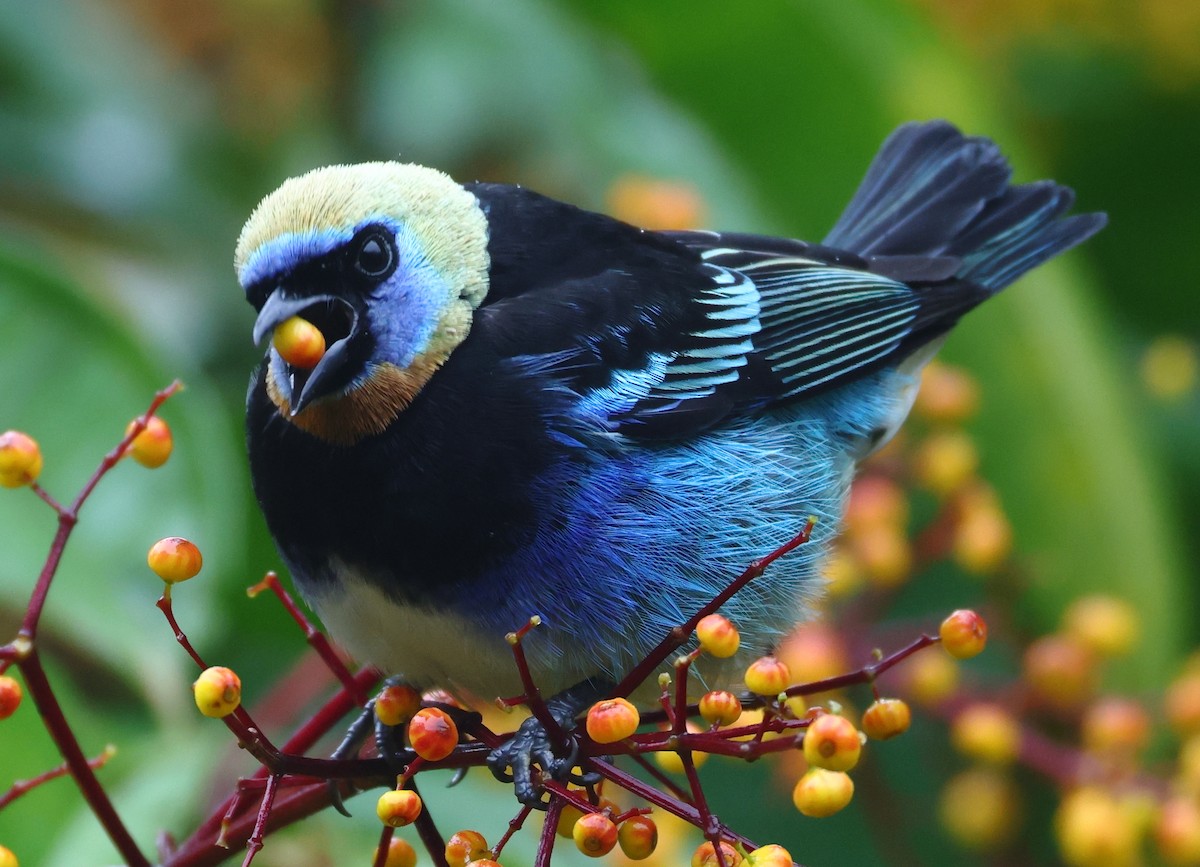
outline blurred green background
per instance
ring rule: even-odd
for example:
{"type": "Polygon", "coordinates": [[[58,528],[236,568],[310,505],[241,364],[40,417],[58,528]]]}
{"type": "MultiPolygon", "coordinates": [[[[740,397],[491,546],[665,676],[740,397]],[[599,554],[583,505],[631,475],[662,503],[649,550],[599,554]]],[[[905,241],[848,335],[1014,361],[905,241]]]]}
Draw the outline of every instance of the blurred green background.
{"type": "MultiPolygon", "coordinates": [[[[436,165],[458,178],[512,181],[600,209],[614,183],[632,173],[685,183],[701,195],[706,226],[820,238],[848,198],[880,141],[900,121],[941,116],[1002,143],[1022,181],[1049,175],[1079,190],[1080,208],[1108,210],[1112,225],[1083,249],[1038,272],[966,319],[943,352],[982,380],[985,408],[974,426],[987,476],[1000,491],[1034,580],[1019,608],[1030,632],[1051,628],[1066,600],[1087,588],[1110,588],[1139,606],[1148,637],[1112,684],[1152,701],[1197,640],[1194,517],[1200,509],[1200,395],[1195,384],[1200,228],[1200,9],[1192,0],[813,0],[732,4],[708,0],[359,2],[352,0],[50,0],[0,6],[0,429],[22,428],[43,444],[46,487],[68,499],[156,389],[179,376],[189,388],[163,412],[176,431],[176,456],[158,473],[122,465],[87,508],[51,598],[42,639],[56,684],[89,754],[114,741],[121,754],[102,774],[147,852],[159,827],[183,833],[236,773],[250,770],[244,758],[212,773],[229,740],[221,727],[196,718],[187,686],[193,673],[152,604],[159,591],[142,553],[161,535],[189,535],[206,553],[205,577],[176,592],[179,618],[205,657],[241,672],[251,705],[301,652],[299,636],[273,603],[247,600],[242,589],[278,563],[250,494],[240,432],[244,385],[259,353],[250,343],[251,314],[232,276],[232,245],[254,202],[288,176],[320,164],[395,157],[436,165]]],[[[874,751],[895,798],[818,822],[800,817],[763,767],[710,769],[719,815],[753,838],[784,843],[801,864],[974,863],[946,841],[933,816],[938,780],[953,759],[928,764],[919,719],[913,741],[874,751]]],[[[0,815],[0,839],[28,865],[102,865],[117,859],[68,781],[39,789],[0,815]]],[[[54,528],[51,513],[20,490],[0,497],[0,636],[11,636],[54,528]]],[[[376,833],[368,798],[356,800],[354,822],[325,816],[269,843],[256,864],[368,864],[376,833]]],[[[0,788],[59,762],[30,705],[0,727],[0,788]]],[[[492,839],[514,811],[508,797],[481,781],[430,799],[469,816],[492,839]]],[[[1056,863],[1044,821],[1033,826],[1025,863],[1056,863]]],[[[962,599],[925,599],[929,611],[948,611],[962,599]]]]}

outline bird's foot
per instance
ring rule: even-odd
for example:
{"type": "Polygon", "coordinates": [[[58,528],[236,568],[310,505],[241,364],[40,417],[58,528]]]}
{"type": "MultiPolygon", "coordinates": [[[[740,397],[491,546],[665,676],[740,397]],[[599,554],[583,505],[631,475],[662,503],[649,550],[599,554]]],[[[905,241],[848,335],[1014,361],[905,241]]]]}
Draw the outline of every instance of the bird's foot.
{"type": "Polygon", "coordinates": [[[510,739],[492,751],[487,760],[489,768],[498,781],[513,783],[516,796],[522,804],[544,810],[548,805],[543,799],[544,789],[539,782],[546,777],[558,781],[570,781],[582,785],[593,785],[601,779],[596,773],[573,773],[579,762],[579,744],[575,719],[580,712],[604,696],[613,685],[609,682],[592,678],[560,693],[546,701],[546,706],[559,731],[552,735],[536,717],[527,718],[510,739]]]}

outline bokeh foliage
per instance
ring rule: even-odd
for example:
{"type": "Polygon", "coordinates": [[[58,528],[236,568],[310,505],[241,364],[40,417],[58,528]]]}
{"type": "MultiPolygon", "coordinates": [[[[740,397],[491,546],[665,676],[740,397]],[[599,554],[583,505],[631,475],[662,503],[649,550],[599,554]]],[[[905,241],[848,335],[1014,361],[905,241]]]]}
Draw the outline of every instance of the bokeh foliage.
{"type": "MultiPolygon", "coordinates": [[[[210,659],[241,671],[249,695],[285,670],[302,645],[281,612],[240,592],[277,561],[250,496],[239,430],[244,383],[258,353],[249,343],[250,314],[231,275],[232,242],[255,200],[289,174],[323,163],[395,156],[439,166],[457,177],[515,181],[590,207],[602,207],[611,184],[629,172],[686,181],[702,195],[709,225],[817,238],[833,220],[886,131],[904,119],[943,116],[1002,142],[1023,180],[1049,174],[1078,188],[1083,208],[1108,210],[1113,225],[1083,250],[1033,275],[966,320],[944,351],[983,381],[984,412],[975,428],[988,477],[1002,493],[1034,578],[1022,607],[1032,631],[1050,626],[1067,598],[1086,588],[1107,588],[1137,603],[1151,636],[1122,673],[1124,686],[1149,695],[1164,684],[1200,633],[1193,616],[1198,542],[1183,530],[1200,504],[1200,403],[1195,388],[1169,405],[1142,393],[1136,374],[1141,350],[1163,330],[1196,337],[1200,177],[1194,153],[1200,125],[1200,20],[1180,2],[879,0],[730,3],[513,0],[385,3],[260,0],[53,0],[0,6],[0,428],[25,428],[43,442],[50,490],[67,498],[155,389],[180,376],[189,388],[167,408],[179,451],[160,475],[125,466],[87,510],[55,591],[45,635],[68,709],[91,753],[115,740],[122,752],[103,774],[148,852],[159,827],[183,830],[213,795],[204,757],[222,735],[190,713],[185,661],[151,606],[159,590],[141,563],[146,546],[163,534],[189,534],[205,548],[207,577],[177,594],[182,621],[210,659]]],[[[801,819],[759,768],[737,768],[717,791],[722,817],[755,838],[784,842],[804,864],[878,863],[882,855],[854,812],[820,823],[801,819]]],[[[31,864],[104,864],[114,856],[65,781],[37,791],[0,816],[0,839],[31,864]]],[[[51,532],[52,518],[30,496],[0,497],[0,627],[11,632],[51,532]]],[[[935,789],[918,763],[898,756],[879,769],[894,784],[909,843],[927,863],[952,863],[931,815],[935,789]]],[[[366,863],[374,831],[360,814],[356,823],[325,818],[295,832],[311,842],[269,843],[258,863],[324,864],[322,852],[362,852],[352,863],[366,863]]],[[[33,713],[20,713],[0,730],[2,785],[57,763],[33,713]]],[[[455,796],[476,799],[498,827],[512,812],[483,782],[455,796]]],[[[965,600],[919,597],[912,605],[940,612],[965,600]]]]}

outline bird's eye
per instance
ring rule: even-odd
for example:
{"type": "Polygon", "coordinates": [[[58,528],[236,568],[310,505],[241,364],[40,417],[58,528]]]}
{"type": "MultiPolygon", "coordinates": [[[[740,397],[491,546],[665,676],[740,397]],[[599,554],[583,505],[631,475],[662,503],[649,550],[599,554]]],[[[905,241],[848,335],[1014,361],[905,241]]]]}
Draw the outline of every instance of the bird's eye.
{"type": "Polygon", "coordinates": [[[380,279],[387,276],[394,267],[397,256],[393,240],[381,230],[373,229],[361,235],[357,242],[352,260],[354,268],[362,275],[374,279],[380,279]]]}

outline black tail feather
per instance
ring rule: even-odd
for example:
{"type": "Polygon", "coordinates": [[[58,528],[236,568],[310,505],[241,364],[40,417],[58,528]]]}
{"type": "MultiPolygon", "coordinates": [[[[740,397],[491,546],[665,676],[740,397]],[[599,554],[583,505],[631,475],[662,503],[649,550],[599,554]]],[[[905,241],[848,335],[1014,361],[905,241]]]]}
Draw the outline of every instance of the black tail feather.
{"type": "Polygon", "coordinates": [[[1097,213],[1060,218],[1073,202],[1073,191],[1048,180],[1010,187],[1011,168],[993,141],[979,137],[967,137],[944,120],[903,125],[885,141],[851,201],[823,243],[866,256],[955,256],[963,262],[955,275],[995,292],[1028,270],[1079,243],[1104,226],[1106,215],[1097,213]]]}

